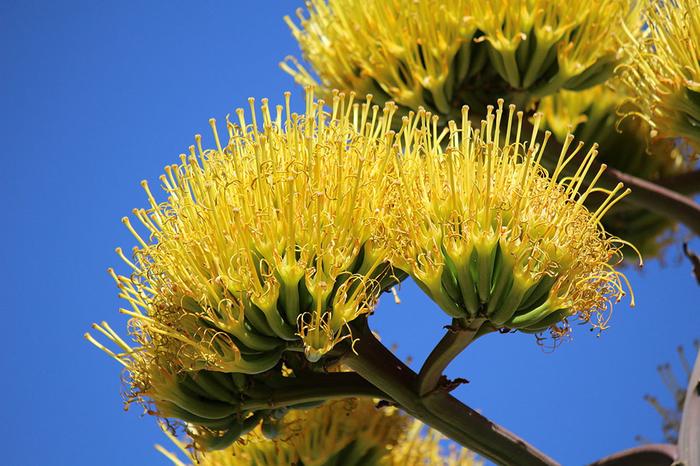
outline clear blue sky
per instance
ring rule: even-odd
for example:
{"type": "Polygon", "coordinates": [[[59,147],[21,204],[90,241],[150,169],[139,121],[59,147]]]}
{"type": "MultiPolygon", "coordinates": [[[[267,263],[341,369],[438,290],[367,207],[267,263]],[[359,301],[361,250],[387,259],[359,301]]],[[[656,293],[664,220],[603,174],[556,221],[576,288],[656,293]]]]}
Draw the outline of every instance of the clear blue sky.
{"type": "MultiPolygon", "coordinates": [[[[0,437],[4,444],[3,465],[167,465],[152,446],[163,440],[153,420],[121,409],[119,366],[82,339],[91,322],[105,319],[123,328],[116,290],[105,269],[118,263],[113,247],[133,245],[119,218],[146,202],[138,182],[145,177],[155,184],[164,164],[174,163],[197,131],[208,135],[208,117],[222,118],[250,96],[280,99],[284,89],[299,91],[276,64],[297,48],[281,18],[301,5],[301,1],[244,2],[240,1],[1,1],[0,9],[0,131],[2,136],[0,186],[4,207],[0,241],[2,245],[0,280],[4,335],[1,355],[3,412],[0,437]]],[[[652,261],[643,273],[629,273],[640,303],[634,310],[618,305],[611,329],[598,339],[583,328],[576,328],[573,341],[550,353],[543,352],[528,335],[492,335],[478,342],[449,368],[450,375],[469,378],[472,383],[459,389],[456,395],[569,466],[584,463],[633,444],[636,433],[659,439],[659,417],[641,400],[644,392],[666,394],[655,371],[656,364],[674,359],[675,347],[700,336],[700,290],[690,277],[688,263],[678,262],[679,247],[668,250],[669,264],[662,269],[652,261]]],[[[420,362],[440,336],[447,319],[411,286],[404,286],[401,306],[384,301],[372,322],[387,343],[399,343],[399,353],[420,362]]]]}

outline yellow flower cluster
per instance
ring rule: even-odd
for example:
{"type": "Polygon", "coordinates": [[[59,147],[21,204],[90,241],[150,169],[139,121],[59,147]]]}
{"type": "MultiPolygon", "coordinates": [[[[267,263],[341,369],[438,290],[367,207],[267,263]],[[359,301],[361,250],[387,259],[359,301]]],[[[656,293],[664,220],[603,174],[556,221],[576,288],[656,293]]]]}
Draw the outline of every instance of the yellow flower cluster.
{"type": "MultiPolygon", "coordinates": [[[[85,334],[89,341],[110,355],[124,366],[127,373],[126,407],[133,403],[139,403],[148,414],[187,424],[199,450],[214,450],[224,448],[258,425],[263,418],[272,415],[270,411],[248,409],[242,406],[243,400],[258,396],[269,398],[272,388],[268,385],[269,379],[281,380],[282,374],[269,371],[262,380],[238,373],[231,374],[215,371],[184,371],[169,353],[160,351],[162,342],[157,335],[146,337],[144,331],[133,328],[132,332],[140,346],[132,347],[117,334],[106,322],[92,327],[121,349],[117,354],[89,334],[85,334]]],[[[138,325],[140,321],[135,321],[132,325],[138,325]]]]}
{"type": "Polygon", "coordinates": [[[159,203],[143,181],[151,207],[133,211],[146,233],[141,235],[127,217],[124,221],[139,243],[133,262],[118,251],[133,273],[128,277],[114,275],[122,295],[132,306],[124,312],[139,322],[139,331],[166,338],[172,351],[184,369],[255,373],[273,368],[286,348],[302,348],[313,362],[331,349],[336,343],[348,337],[346,323],[371,310],[380,293],[395,282],[386,263],[387,252],[381,228],[377,227],[388,198],[385,165],[393,160],[388,127],[394,107],[372,107],[369,101],[359,104],[342,95],[334,95],[330,113],[308,93],[305,114],[292,113],[288,93],[285,107],[278,106],[274,115],[263,99],[259,121],[252,100],[249,118],[239,108],[236,122],[227,121],[228,145],[222,146],[212,119],[216,148],[203,151],[199,135],[189,155],[181,155],[181,164],[168,166],[161,181],[168,198],[159,203]]]}
{"type": "Polygon", "coordinates": [[[631,101],[639,108],[636,112],[648,121],[660,137],[684,137],[697,148],[700,143],[700,62],[698,55],[700,48],[700,0],[666,0],[648,2],[644,14],[646,26],[641,36],[635,31],[628,32],[631,42],[625,47],[628,63],[620,67],[618,74],[632,97],[631,101]]]}
{"type": "MultiPolygon", "coordinates": [[[[562,88],[581,89],[600,83],[609,77],[618,61],[618,44],[613,38],[618,34],[620,18],[636,17],[633,0],[394,0],[311,0],[308,4],[308,17],[298,10],[300,26],[286,19],[306,58],[320,79],[320,85],[326,94],[334,88],[374,94],[379,101],[393,100],[405,107],[416,110],[421,106],[435,114],[458,116],[461,105],[482,102],[485,93],[514,100],[516,95],[526,92],[525,103],[529,97],[541,97],[562,88]]],[[[319,84],[309,71],[291,56],[281,66],[302,85],[319,84]]]]}
{"type": "Polygon", "coordinates": [[[392,210],[394,264],[411,275],[426,293],[452,317],[487,321],[493,327],[538,332],[551,328],[555,336],[566,330],[566,319],[575,315],[604,329],[610,304],[623,296],[623,276],[611,266],[623,241],[608,237],[599,223],[606,212],[626,194],[619,184],[612,192],[594,186],[604,166],[582,186],[597,153],[595,146],[583,155],[583,142],[573,147],[573,135],[566,136],[558,161],[551,175],[539,164],[550,136],[547,132],[541,142],[537,137],[542,115],[535,114],[533,131],[528,142],[522,133],[523,113],[510,106],[506,113],[500,100],[497,108],[489,107],[486,118],[479,128],[472,128],[467,108],[463,108],[461,126],[451,121],[445,131],[437,132],[437,118],[422,110],[405,118],[398,140],[402,142],[401,197],[398,202],[403,208],[392,210]],[[604,199],[593,213],[583,205],[591,193],[604,193],[604,199]],[[573,176],[559,179],[562,171],[570,163],[578,167],[573,176]]]}
{"type": "Polygon", "coordinates": [[[328,403],[317,408],[304,411],[298,410],[292,412],[285,418],[276,438],[270,439],[265,436],[262,426],[256,429],[226,449],[197,456],[188,450],[186,443],[166,431],[168,436],[188,459],[188,463],[183,462],[177,455],[160,446],[156,447],[177,466],[200,464],[204,466],[236,466],[240,465],[273,466],[328,466],[333,465],[356,466],[481,466],[481,462],[475,459],[473,453],[461,448],[446,449],[441,444],[445,439],[439,432],[427,428],[418,421],[413,421],[393,408],[376,409],[372,401],[367,399],[347,399],[328,403]]]}
{"type": "Polygon", "coordinates": [[[142,403],[152,415],[178,419],[196,427],[191,433],[201,450],[220,449],[274,414],[269,398],[295,380],[289,361],[315,364],[325,355],[336,356],[352,349],[351,321],[372,311],[380,294],[409,274],[445,312],[490,330],[506,328],[538,333],[550,329],[555,337],[567,330],[567,319],[574,315],[603,329],[608,304],[624,295],[621,275],[610,265],[623,242],[609,237],[601,227],[601,218],[623,195],[621,185],[610,191],[594,187],[603,167],[581,188],[596,155],[595,148],[582,155],[582,142],[571,151],[573,136],[567,136],[552,176],[539,164],[550,134],[538,142],[539,113],[529,142],[523,134],[523,112],[490,107],[480,127],[473,129],[465,107],[460,125],[452,121],[444,129],[423,109],[403,117],[398,133],[391,129],[396,106],[389,102],[383,108],[336,92],[329,108],[308,91],[304,115],[291,112],[290,97],[272,113],[263,99],[260,119],[252,106],[249,118],[239,109],[236,123],[227,120],[228,144],[222,146],[213,120],[215,149],[203,150],[201,140],[160,178],[168,200],[159,202],[144,181],[149,207],[133,211],[141,226],[123,220],[138,242],[131,260],[117,250],[132,272],[129,276],[110,271],[129,307],[131,344],[125,341],[105,323],[93,327],[120,349],[118,353],[87,337],[126,367],[130,400],[142,403]],[[592,213],[583,204],[592,192],[605,198],[592,213]],[[559,178],[568,164],[580,164],[573,177],[559,178]]]}

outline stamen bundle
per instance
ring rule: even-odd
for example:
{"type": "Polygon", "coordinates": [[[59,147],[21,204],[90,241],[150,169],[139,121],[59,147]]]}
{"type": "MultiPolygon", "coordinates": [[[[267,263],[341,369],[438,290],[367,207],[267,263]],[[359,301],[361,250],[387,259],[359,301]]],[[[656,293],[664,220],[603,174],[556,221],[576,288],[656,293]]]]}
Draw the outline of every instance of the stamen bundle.
{"type": "Polygon", "coordinates": [[[619,75],[633,97],[632,101],[639,109],[629,113],[645,117],[659,136],[668,138],[683,137],[697,148],[700,141],[700,62],[697,51],[700,47],[700,0],[666,0],[649,2],[643,14],[646,26],[641,37],[634,31],[627,31],[631,41],[625,48],[628,63],[620,67],[619,75]]]}

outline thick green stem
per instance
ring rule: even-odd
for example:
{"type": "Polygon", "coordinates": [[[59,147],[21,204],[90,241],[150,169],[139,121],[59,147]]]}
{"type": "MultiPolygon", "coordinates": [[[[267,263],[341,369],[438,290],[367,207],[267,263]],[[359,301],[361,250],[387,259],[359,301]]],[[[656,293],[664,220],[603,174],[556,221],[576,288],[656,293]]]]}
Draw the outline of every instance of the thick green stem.
{"type": "Polygon", "coordinates": [[[426,359],[418,375],[418,392],[421,397],[431,392],[439,387],[444,371],[455,357],[459,355],[466,347],[484,333],[480,331],[483,323],[483,319],[476,320],[472,322],[467,322],[466,319],[454,319],[444,336],[426,359]]]}
{"type": "Polygon", "coordinates": [[[507,430],[497,425],[451,396],[447,391],[435,390],[425,397],[418,396],[418,375],[397,358],[373,336],[364,319],[353,324],[353,336],[357,339],[354,345],[354,351],[349,351],[344,363],[392,398],[405,411],[467,448],[499,464],[506,465],[530,466],[557,465],[556,462],[507,430]]]}
{"type": "Polygon", "coordinates": [[[244,401],[241,405],[241,410],[248,410],[271,409],[305,403],[353,397],[370,397],[392,401],[391,397],[357,374],[347,373],[311,374],[306,374],[298,379],[292,378],[287,382],[271,391],[270,397],[251,399],[244,401]]]}

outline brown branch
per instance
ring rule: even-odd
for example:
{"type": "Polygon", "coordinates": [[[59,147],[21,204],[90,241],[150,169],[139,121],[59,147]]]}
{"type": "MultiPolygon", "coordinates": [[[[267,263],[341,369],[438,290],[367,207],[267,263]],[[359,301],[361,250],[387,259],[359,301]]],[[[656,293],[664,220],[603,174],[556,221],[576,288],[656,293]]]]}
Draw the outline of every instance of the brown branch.
{"type": "Polygon", "coordinates": [[[696,170],[692,171],[668,176],[656,180],[657,184],[666,188],[683,194],[690,195],[697,194],[700,190],[700,170],[696,170]]]}
{"type": "MultiPolygon", "coordinates": [[[[607,189],[611,189],[621,182],[632,191],[623,202],[633,204],[647,209],[661,216],[683,223],[696,234],[700,235],[700,205],[690,198],[659,184],[626,173],[609,166],[598,181],[598,185],[607,189]]],[[[544,164],[557,162],[563,145],[554,138],[550,138],[547,144],[543,160],[544,164]]],[[[579,167],[576,163],[569,163],[563,170],[565,176],[573,176],[579,167]]],[[[532,133],[532,124],[528,121],[523,121],[523,129],[525,134],[532,133]]],[[[595,160],[591,166],[590,171],[596,173],[602,165],[595,160]]],[[[674,182],[676,186],[682,181],[687,182],[687,178],[679,178],[674,182]]],[[[666,182],[674,181],[669,178],[666,182]]],[[[580,152],[579,157],[584,156],[580,152]]]]}
{"type": "Polygon", "coordinates": [[[592,463],[588,466],[671,466],[678,458],[678,451],[676,445],[666,444],[653,444],[649,445],[644,445],[619,452],[592,463]]]}
{"type": "Polygon", "coordinates": [[[453,440],[498,464],[525,466],[556,466],[556,462],[519,437],[491,421],[450,395],[447,391],[437,390],[422,398],[418,392],[419,376],[401,361],[374,337],[365,320],[352,322],[353,336],[357,338],[354,345],[354,351],[349,351],[344,363],[386,394],[395,400],[397,404],[409,414],[441,432],[453,440]]]}
{"type": "MultiPolygon", "coordinates": [[[[621,182],[632,191],[627,198],[627,202],[643,207],[657,214],[683,223],[696,234],[700,235],[700,206],[691,198],[678,193],[653,182],[630,175],[613,168],[608,167],[600,180],[600,184],[610,189],[616,184],[621,182]]],[[[597,168],[594,164],[593,171],[597,168]]]]}

